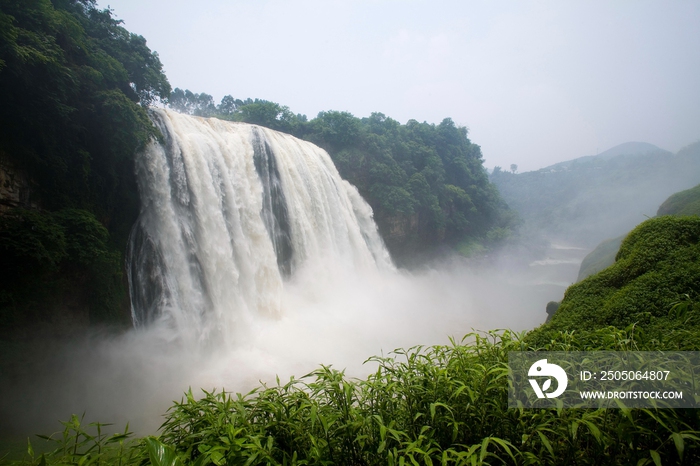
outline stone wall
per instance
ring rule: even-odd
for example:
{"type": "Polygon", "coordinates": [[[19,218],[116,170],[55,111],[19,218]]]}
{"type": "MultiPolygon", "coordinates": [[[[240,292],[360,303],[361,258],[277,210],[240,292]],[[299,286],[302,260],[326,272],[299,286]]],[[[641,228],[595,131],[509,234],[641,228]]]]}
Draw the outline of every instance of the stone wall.
{"type": "Polygon", "coordinates": [[[385,241],[401,242],[405,240],[416,232],[418,224],[418,216],[415,214],[409,216],[399,215],[387,217],[383,219],[383,226],[385,227],[384,236],[385,241]]]}

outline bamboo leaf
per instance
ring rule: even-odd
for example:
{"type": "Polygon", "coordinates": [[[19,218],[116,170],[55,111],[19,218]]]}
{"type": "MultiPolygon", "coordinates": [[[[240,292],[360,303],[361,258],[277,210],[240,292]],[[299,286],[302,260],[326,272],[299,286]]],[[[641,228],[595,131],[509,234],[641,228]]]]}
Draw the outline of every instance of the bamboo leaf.
{"type": "Polygon", "coordinates": [[[537,431],[538,435],[540,438],[543,444],[551,456],[554,457],[554,452],[551,444],[547,437],[540,431],[537,431]]]}
{"type": "Polygon", "coordinates": [[[653,461],[656,466],[662,466],[661,459],[661,458],[658,452],[654,450],[650,450],[650,455],[653,461]]]}
{"type": "Polygon", "coordinates": [[[681,461],[683,460],[684,446],[684,439],[682,435],[678,433],[674,433],[670,436],[672,437],[677,451],[679,455],[679,457],[681,461]]]}
{"type": "Polygon", "coordinates": [[[148,437],[145,441],[152,466],[183,466],[182,463],[177,456],[173,448],[162,443],[157,439],[153,437],[148,437]]]}

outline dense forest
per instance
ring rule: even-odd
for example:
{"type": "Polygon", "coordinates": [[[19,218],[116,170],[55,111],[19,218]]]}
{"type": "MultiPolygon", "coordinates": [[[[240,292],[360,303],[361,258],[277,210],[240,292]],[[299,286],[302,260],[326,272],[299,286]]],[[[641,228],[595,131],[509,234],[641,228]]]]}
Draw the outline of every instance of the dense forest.
{"type": "Polygon", "coordinates": [[[167,98],[171,90],[158,56],[147,47],[145,39],[124,29],[108,10],[97,9],[95,0],[29,0],[20,2],[3,0],[0,4],[0,120],[0,162],[5,190],[10,192],[3,200],[0,219],[0,323],[45,319],[65,313],[77,315],[82,322],[124,322],[128,315],[128,296],[122,272],[126,239],[139,211],[139,201],[134,177],[133,158],[135,151],[156,134],[145,109],[157,99],[167,98]]]}
{"type": "Polygon", "coordinates": [[[468,140],[466,128],[457,126],[448,117],[438,125],[410,120],[404,125],[380,113],[374,113],[368,117],[358,118],[347,112],[326,111],[309,121],[306,116],[294,113],[287,107],[273,102],[257,99],[240,100],[228,95],[217,106],[210,95],[175,88],[167,105],[183,113],[262,125],[315,143],[328,151],[342,176],[356,186],[374,210],[375,218],[381,233],[395,260],[404,264],[422,253],[444,246],[457,246],[475,241],[488,245],[496,243],[509,236],[517,223],[517,218],[503,201],[494,185],[490,183],[484,167],[480,147],[468,140]]]}
{"type": "Polygon", "coordinates": [[[628,231],[646,218],[653,216],[660,203],[674,192],[694,186],[700,178],[700,142],[690,145],[673,154],[647,143],[626,143],[594,156],[587,156],[560,163],[535,171],[522,173],[508,172],[497,166],[490,177],[510,207],[519,213],[529,230],[540,232],[550,239],[565,239],[586,246],[593,247],[604,239],[618,236],[628,231]]]}

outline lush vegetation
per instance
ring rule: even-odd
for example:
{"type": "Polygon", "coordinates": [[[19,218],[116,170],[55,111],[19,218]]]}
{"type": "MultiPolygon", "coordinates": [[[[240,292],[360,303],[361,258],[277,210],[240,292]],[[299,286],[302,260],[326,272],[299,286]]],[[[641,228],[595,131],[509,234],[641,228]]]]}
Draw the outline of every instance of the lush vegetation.
{"type": "Polygon", "coordinates": [[[95,0],[0,0],[0,115],[0,158],[27,175],[31,181],[28,194],[22,203],[0,217],[0,322],[14,325],[25,321],[50,320],[73,309],[86,310],[89,321],[118,320],[128,315],[128,301],[122,273],[123,255],[129,231],[138,213],[139,201],[134,177],[133,158],[136,151],[155,131],[144,109],[156,99],[168,97],[170,88],[157,55],[149,50],[143,37],[127,32],[109,11],[97,9],[95,0]]]}
{"type": "Polygon", "coordinates": [[[257,464],[276,465],[335,464],[342,465],[431,465],[526,464],[619,465],[697,464],[700,459],[699,410],[641,409],[507,409],[507,364],[509,351],[536,350],[568,351],[589,350],[650,350],[666,348],[660,341],[640,340],[638,331],[632,326],[624,330],[608,328],[579,332],[562,332],[545,345],[533,347],[519,335],[507,331],[467,335],[462,343],[396,352],[393,357],[371,358],[378,370],[364,380],[348,380],[342,373],[325,366],[304,377],[270,387],[264,386],[246,395],[209,392],[198,398],[191,393],[169,410],[159,438],[130,439],[128,430],[108,437],[102,425],[81,426],[80,419],[74,416],[54,438],[56,450],[39,456],[30,448],[24,460],[13,464],[80,464],[233,465],[257,464]]]}
{"type": "Polygon", "coordinates": [[[218,106],[208,94],[195,94],[188,90],[174,89],[168,105],[185,113],[257,124],[288,133],[315,143],[328,151],[342,176],[354,184],[373,208],[380,231],[395,258],[401,261],[444,244],[458,246],[457,250],[472,251],[469,244],[489,245],[508,237],[516,223],[515,215],[506,207],[494,185],[490,183],[484,167],[480,148],[468,139],[466,128],[456,126],[449,117],[437,125],[410,120],[404,125],[380,113],[375,113],[365,118],[357,118],[347,112],[330,111],[321,113],[309,122],[304,115],[294,114],[286,107],[265,100],[240,100],[226,95],[218,106]]]}
{"type": "Polygon", "coordinates": [[[668,198],[659,208],[657,212],[657,216],[670,215],[676,215],[680,216],[691,215],[700,215],[700,185],[698,185],[693,188],[676,193],[668,198]]]}
{"type": "Polygon", "coordinates": [[[549,323],[533,331],[529,338],[536,342],[543,343],[548,341],[558,332],[572,329],[587,330],[609,325],[622,328],[635,323],[644,333],[644,338],[661,341],[665,346],[683,350],[697,350],[700,346],[700,314],[690,313],[680,320],[669,310],[684,299],[697,303],[700,293],[700,217],[694,216],[681,217],[665,216],[648,220],[633,230],[624,240],[612,266],[568,288],[558,310],[549,323]]]}
{"type": "Polygon", "coordinates": [[[71,306],[78,311],[69,309],[62,312],[79,312],[86,309],[88,314],[82,317],[87,321],[118,321],[124,304],[123,282],[121,273],[123,257],[109,242],[110,237],[106,228],[89,211],[74,209],[64,209],[53,212],[42,212],[34,210],[16,209],[0,218],[0,242],[3,246],[3,262],[0,274],[2,285],[0,292],[0,302],[6,306],[5,310],[0,316],[0,325],[10,326],[19,322],[49,320],[43,305],[59,298],[65,306],[71,306]]]}
{"type": "Polygon", "coordinates": [[[490,180],[496,185],[509,206],[518,212],[530,229],[544,233],[549,238],[560,238],[592,246],[608,238],[616,237],[627,232],[646,218],[653,216],[660,203],[671,194],[695,185],[700,177],[700,141],[683,149],[674,155],[649,144],[627,143],[595,156],[588,156],[557,164],[535,171],[517,174],[495,167],[490,180]]]}

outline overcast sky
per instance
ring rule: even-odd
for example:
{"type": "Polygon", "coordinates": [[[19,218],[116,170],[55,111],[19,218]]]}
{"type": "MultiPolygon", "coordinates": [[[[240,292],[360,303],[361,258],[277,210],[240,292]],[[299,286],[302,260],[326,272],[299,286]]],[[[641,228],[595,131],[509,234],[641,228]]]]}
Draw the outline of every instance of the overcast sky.
{"type": "Polygon", "coordinates": [[[313,119],[322,110],[343,110],[362,118],[378,111],[403,123],[410,119],[439,123],[445,116],[468,128],[471,141],[481,145],[486,167],[518,165],[521,172],[604,150],[627,141],[645,141],[673,151],[700,139],[700,1],[569,1],[275,0],[100,0],[100,7],[110,6],[128,30],[145,36],[151,49],[158,52],[172,86],[213,95],[217,103],[226,93],[242,99],[250,97],[275,101],[313,119]]]}

